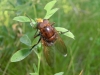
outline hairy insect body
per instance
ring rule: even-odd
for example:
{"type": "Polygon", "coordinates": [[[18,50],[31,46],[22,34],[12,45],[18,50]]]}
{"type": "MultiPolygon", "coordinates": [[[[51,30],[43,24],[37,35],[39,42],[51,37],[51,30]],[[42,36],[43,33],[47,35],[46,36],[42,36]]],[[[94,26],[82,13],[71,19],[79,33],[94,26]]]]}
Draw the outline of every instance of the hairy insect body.
{"type": "Polygon", "coordinates": [[[40,34],[43,39],[47,45],[51,45],[52,44],[56,41],[57,37],[57,34],[54,28],[49,22],[48,20],[43,20],[43,22],[40,22],[38,25],[38,29],[40,30],[40,34]]]}

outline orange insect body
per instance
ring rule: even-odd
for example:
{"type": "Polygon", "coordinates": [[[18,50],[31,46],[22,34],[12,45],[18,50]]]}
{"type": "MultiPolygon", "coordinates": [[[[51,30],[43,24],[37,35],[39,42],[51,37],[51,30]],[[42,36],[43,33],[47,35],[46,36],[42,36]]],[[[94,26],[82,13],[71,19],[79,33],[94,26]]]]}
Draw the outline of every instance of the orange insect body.
{"type": "Polygon", "coordinates": [[[50,24],[48,20],[44,19],[43,22],[38,22],[37,28],[40,30],[40,34],[44,41],[45,41],[47,45],[51,45],[56,41],[57,37],[57,33],[53,26],[50,24]]]}

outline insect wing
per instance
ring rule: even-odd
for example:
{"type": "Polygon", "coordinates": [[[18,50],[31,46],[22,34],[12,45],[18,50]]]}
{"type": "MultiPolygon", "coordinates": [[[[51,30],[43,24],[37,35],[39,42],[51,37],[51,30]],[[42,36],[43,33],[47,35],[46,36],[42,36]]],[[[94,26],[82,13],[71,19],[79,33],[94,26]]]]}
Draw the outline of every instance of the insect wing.
{"type": "Polygon", "coordinates": [[[53,67],[56,62],[55,61],[55,54],[56,56],[55,52],[56,54],[58,50],[62,55],[67,56],[67,48],[65,44],[61,38],[59,36],[54,44],[51,45],[53,46],[47,46],[45,45],[45,41],[42,41],[44,48],[43,52],[44,50],[44,55],[48,64],[48,65],[53,67]]]}
{"type": "Polygon", "coordinates": [[[49,66],[53,66],[54,64],[54,52],[52,48],[45,46],[44,47],[44,54],[47,62],[49,66]]]}
{"type": "Polygon", "coordinates": [[[55,45],[55,49],[57,50],[66,57],[67,55],[67,48],[65,44],[61,38],[60,37],[59,35],[58,37],[54,45],[55,45]]]}
{"type": "Polygon", "coordinates": [[[45,58],[49,66],[53,67],[54,65],[54,58],[55,60],[54,56],[55,58],[54,54],[54,50],[53,46],[47,46],[45,45],[45,41],[42,41],[44,48],[44,50],[43,50],[45,58]]]}

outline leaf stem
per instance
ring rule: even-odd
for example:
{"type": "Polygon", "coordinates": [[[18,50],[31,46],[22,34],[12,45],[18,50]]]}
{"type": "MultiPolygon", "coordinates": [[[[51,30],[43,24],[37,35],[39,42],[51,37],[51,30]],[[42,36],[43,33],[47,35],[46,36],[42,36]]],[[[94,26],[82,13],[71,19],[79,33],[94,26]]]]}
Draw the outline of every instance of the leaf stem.
{"type": "Polygon", "coordinates": [[[39,54],[38,59],[38,75],[39,75],[40,64],[41,56],[39,54]]]}
{"type": "Polygon", "coordinates": [[[38,75],[39,75],[39,72],[41,59],[42,50],[41,49],[39,53],[37,53],[38,59],[38,70],[37,68],[38,75]]]}

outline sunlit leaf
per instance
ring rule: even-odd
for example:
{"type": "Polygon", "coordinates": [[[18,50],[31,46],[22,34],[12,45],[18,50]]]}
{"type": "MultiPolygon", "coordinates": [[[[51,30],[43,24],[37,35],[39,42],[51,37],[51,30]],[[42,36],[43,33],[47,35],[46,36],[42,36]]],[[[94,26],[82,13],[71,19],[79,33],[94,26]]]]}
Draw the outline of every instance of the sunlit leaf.
{"type": "Polygon", "coordinates": [[[30,50],[26,48],[27,49],[23,49],[19,50],[15,53],[13,55],[11,58],[11,62],[15,62],[23,60],[23,59],[29,55],[32,51],[30,51],[30,50]]]}
{"type": "Polygon", "coordinates": [[[44,8],[46,11],[50,11],[54,5],[57,1],[55,0],[52,1],[46,4],[44,8]]]}
{"type": "Polygon", "coordinates": [[[61,72],[54,74],[55,75],[63,75],[64,73],[65,72],[61,72]]]}
{"type": "Polygon", "coordinates": [[[55,8],[49,11],[48,10],[45,16],[44,19],[48,19],[60,8],[55,8]]]}
{"type": "Polygon", "coordinates": [[[52,9],[52,8],[57,1],[58,0],[54,0],[50,2],[46,4],[47,5],[43,8],[46,10],[46,14],[44,18],[44,19],[48,19],[59,9],[57,8],[52,9]]]}
{"type": "Polygon", "coordinates": [[[55,27],[55,28],[57,31],[62,32],[64,36],[64,35],[67,36],[71,38],[74,39],[74,35],[68,30],[64,28],[61,27],[55,27]],[[64,33],[63,32],[64,32],[64,33]]]}
{"type": "Polygon", "coordinates": [[[27,35],[25,35],[21,37],[20,40],[20,41],[28,46],[31,46],[31,41],[27,35]]]}
{"type": "MultiPolygon", "coordinates": [[[[28,17],[24,16],[16,16],[18,17],[14,17],[13,21],[14,20],[21,22],[30,22],[30,19],[28,17]]],[[[32,18],[32,22],[36,22],[33,20],[32,18]]]]}

